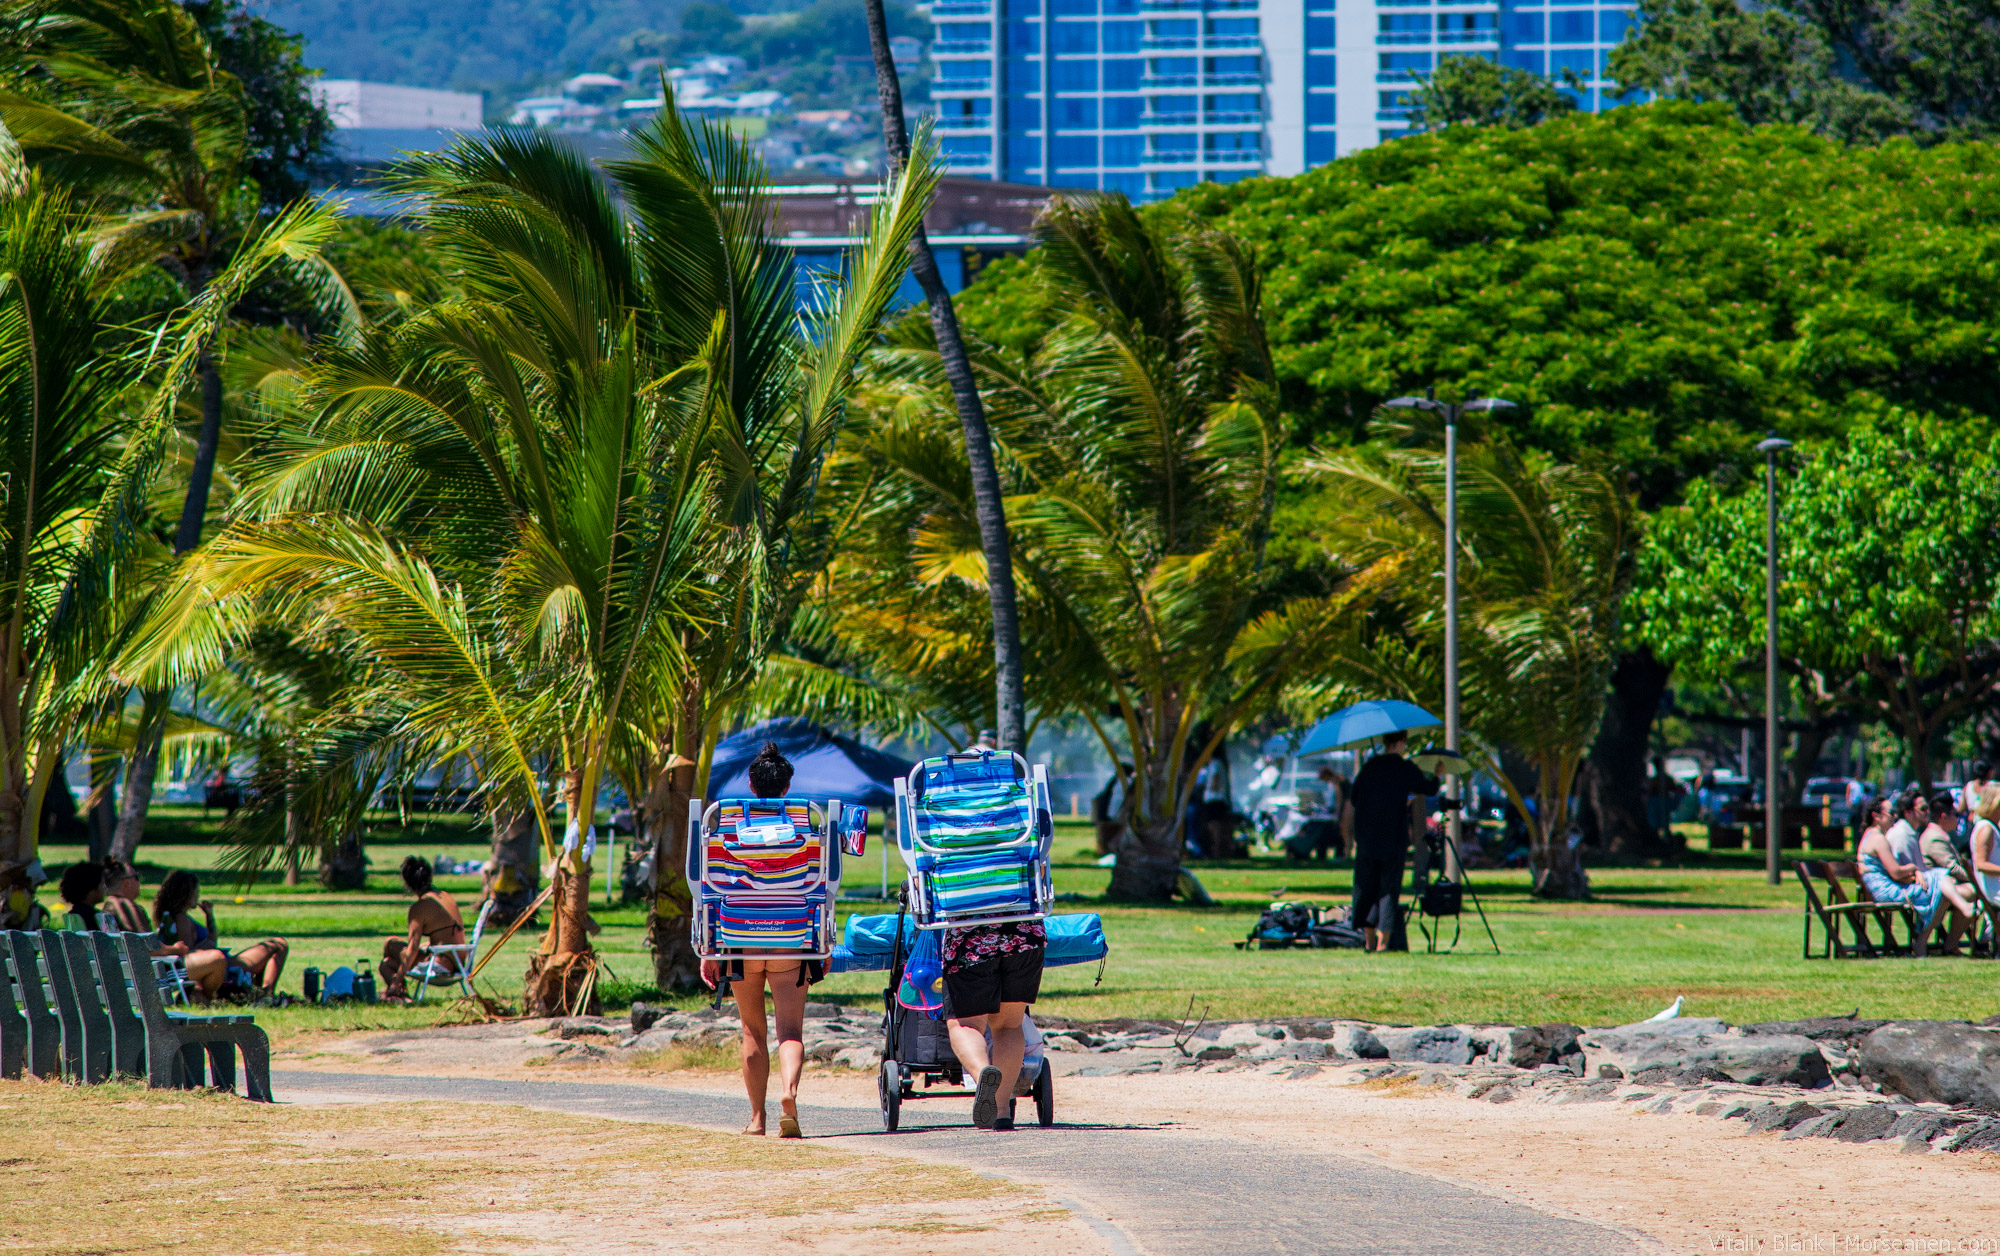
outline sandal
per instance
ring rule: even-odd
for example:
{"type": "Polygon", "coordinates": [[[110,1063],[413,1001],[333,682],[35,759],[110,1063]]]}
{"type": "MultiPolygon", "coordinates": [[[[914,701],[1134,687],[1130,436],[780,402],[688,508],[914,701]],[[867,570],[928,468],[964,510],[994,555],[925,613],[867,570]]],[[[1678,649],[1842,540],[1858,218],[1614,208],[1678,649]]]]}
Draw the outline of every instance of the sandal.
{"type": "Polygon", "coordinates": [[[798,1119],[792,1116],[780,1116],[780,1138],[791,1139],[797,1139],[803,1137],[801,1128],[798,1119]]]}

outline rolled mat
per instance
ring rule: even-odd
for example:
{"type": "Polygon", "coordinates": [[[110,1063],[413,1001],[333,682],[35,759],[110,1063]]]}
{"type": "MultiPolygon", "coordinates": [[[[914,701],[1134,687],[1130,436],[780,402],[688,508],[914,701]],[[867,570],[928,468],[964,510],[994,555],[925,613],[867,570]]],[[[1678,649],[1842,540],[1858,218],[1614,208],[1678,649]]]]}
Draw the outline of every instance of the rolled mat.
{"type": "MultiPolygon", "coordinates": [[[[847,920],[842,943],[836,946],[828,966],[830,972],[883,971],[891,966],[897,915],[891,914],[851,917],[847,920]]],[[[1050,968],[1093,962],[1105,958],[1109,948],[1098,913],[1072,913],[1048,916],[1044,921],[1047,941],[1043,967],[1050,968]]],[[[915,943],[917,931],[912,920],[905,915],[903,922],[905,954],[915,943]]]]}

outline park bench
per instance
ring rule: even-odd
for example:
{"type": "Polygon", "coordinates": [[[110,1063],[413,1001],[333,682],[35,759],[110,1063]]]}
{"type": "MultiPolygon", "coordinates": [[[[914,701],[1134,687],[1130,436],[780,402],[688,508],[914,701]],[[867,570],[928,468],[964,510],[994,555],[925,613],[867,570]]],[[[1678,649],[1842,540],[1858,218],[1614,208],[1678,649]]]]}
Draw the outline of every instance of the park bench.
{"type": "Polygon", "coordinates": [[[1795,869],[1806,895],[1804,910],[1804,958],[1812,958],[1810,937],[1815,916],[1820,921],[1826,938],[1821,958],[1860,956],[1872,958],[1902,951],[1922,957],[1928,950],[1914,909],[1902,904],[1884,904],[1873,901],[1852,862],[1795,860],[1795,869]],[[1865,920],[1872,915],[1882,928],[1884,943],[1879,949],[1870,937],[1865,920]],[[1909,936],[1907,948],[1897,946],[1892,920],[1901,916],[1909,936]],[[1853,934],[1852,944],[1843,941],[1841,924],[1844,920],[1853,934]],[[1827,896],[1823,901],[1813,884],[1816,878],[1825,885],[1827,896]],[[1854,897],[1850,898],[1842,886],[1843,878],[1853,883],[1854,897]]]}
{"type": "Polygon", "coordinates": [[[41,931],[34,933],[11,931],[0,935],[7,980],[0,983],[0,1077],[17,1078],[25,1066],[34,1076],[95,1083],[117,1076],[143,1077],[153,1087],[195,1088],[203,1084],[205,1054],[209,1078],[216,1087],[234,1089],[236,1073],[235,1052],[243,1052],[246,1094],[254,1100],[270,1100],[268,1039],[248,1015],[193,1016],[167,1011],[151,961],[151,935],[41,931]]]}

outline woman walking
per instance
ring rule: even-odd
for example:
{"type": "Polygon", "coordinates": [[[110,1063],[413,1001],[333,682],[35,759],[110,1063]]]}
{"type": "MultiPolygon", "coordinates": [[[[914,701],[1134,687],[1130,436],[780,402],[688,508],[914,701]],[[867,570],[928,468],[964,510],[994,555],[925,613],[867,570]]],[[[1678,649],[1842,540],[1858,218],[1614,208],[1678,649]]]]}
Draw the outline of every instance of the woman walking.
{"type": "Polygon", "coordinates": [[[977,1079],[972,1119],[977,1128],[1013,1130],[1012,1098],[1027,1046],[1022,1022],[1039,992],[1047,937],[1041,920],[1031,920],[947,930],[941,944],[948,1032],[953,1050],[969,1075],[977,1079]],[[1000,1113],[1003,1096],[1007,1113],[1000,1113]]]}
{"type": "MultiPolygon", "coordinates": [[[[742,1074],[753,1114],[743,1133],[760,1137],[767,1133],[765,1110],[771,1059],[764,995],[768,983],[775,1012],[781,1092],[780,1138],[803,1137],[796,1107],[804,1058],[802,1032],[809,977],[803,960],[742,960],[742,977],[729,979],[742,1023],[742,1074]]],[[[795,771],[773,742],[766,742],[747,770],[752,791],[757,798],[785,797],[795,771]]],[[[722,964],[714,960],[703,960],[701,978],[712,989],[724,978],[722,964]]]]}

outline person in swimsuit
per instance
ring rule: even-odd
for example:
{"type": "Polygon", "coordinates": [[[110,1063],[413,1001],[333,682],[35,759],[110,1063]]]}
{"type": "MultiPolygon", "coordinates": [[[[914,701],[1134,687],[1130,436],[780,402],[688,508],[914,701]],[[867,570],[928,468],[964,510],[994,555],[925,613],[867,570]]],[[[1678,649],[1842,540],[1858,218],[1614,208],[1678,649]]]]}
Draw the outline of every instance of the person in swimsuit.
{"type": "Polygon", "coordinates": [[[248,997],[253,1002],[273,995],[288,953],[288,942],[282,937],[268,938],[238,953],[219,948],[212,901],[199,898],[199,879],[187,869],[177,869],[167,875],[155,897],[154,913],[161,944],[184,943],[193,953],[218,948],[225,959],[224,969],[196,986],[206,1002],[228,988],[248,997]],[[190,912],[198,906],[205,921],[197,925],[190,912]]]}
{"type": "MultiPolygon", "coordinates": [[[[108,856],[103,863],[102,882],[106,896],[99,906],[99,918],[110,916],[120,932],[152,934],[155,930],[146,910],[137,900],[142,891],[140,879],[135,870],[120,860],[108,856]]],[[[180,956],[186,976],[198,987],[218,988],[224,978],[228,960],[219,949],[196,950],[184,943],[159,944],[156,937],[156,944],[150,951],[151,956],[180,956]]]]}
{"type": "MultiPolygon", "coordinates": [[[[407,999],[406,975],[425,960],[429,946],[464,945],[466,935],[459,906],[452,895],[433,886],[433,867],[419,856],[407,856],[401,866],[401,877],[407,889],[417,896],[407,911],[408,935],[389,938],[384,943],[380,972],[384,980],[384,997],[393,1000],[407,999]]],[[[448,953],[442,957],[446,966],[456,971],[456,953],[448,953]]]]}
{"type": "MultiPolygon", "coordinates": [[[[809,981],[803,960],[743,960],[743,976],[730,982],[742,1024],[742,1074],[753,1114],[743,1133],[762,1137],[767,1133],[765,1107],[771,1060],[764,994],[768,982],[775,1013],[781,1086],[780,1137],[802,1138],[797,1112],[797,1100],[804,1059],[802,1030],[809,981]]],[[[772,742],[766,742],[747,770],[752,791],[759,798],[785,797],[795,770],[772,742]]],[[[722,965],[716,960],[703,960],[701,978],[712,989],[722,978],[722,965]]]]}
{"type": "MultiPolygon", "coordinates": [[[[1885,832],[1881,826],[1887,821],[1892,804],[1884,798],[1871,810],[1870,823],[1858,848],[1860,877],[1870,896],[1877,902],[1905,904],[1917,912],[1919,930],[1927,934],[1936,922],[1939,911],[1949,907],[1953,913],[1944,953],[1954,953],[1959,939],[1974,917],[1974,908],[1967,890],[1953,881],[1948,871],[1924,866],[1921,854],[1912,850],[1906,863],[1895,848],[1895,828],[1885,832]]],[[[1915,809],[1905,804],[1904,815],[1911,815],[1915,809]]]]}

